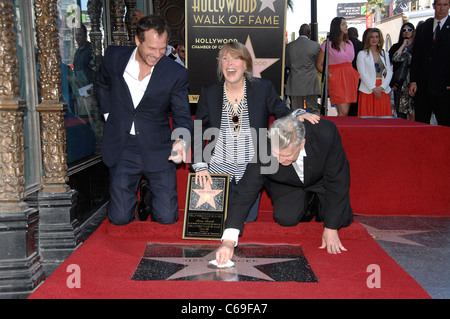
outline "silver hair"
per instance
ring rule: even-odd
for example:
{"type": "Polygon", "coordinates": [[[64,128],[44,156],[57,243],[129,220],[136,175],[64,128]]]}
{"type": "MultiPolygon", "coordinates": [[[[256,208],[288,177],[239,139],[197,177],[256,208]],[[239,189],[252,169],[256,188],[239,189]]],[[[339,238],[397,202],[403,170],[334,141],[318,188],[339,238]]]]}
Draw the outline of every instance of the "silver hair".
{"type": "Polygon", "coordinates": [[[291,114],[291,115],[275,120],[270,129],[268,133],[268,137],[273,141],[278,141],[278,146],[280,149],[284,149],[288,147],[292,144],[296,146],[300,146],[305,138],[305,129],[304,125],[295,115],[291,114]]]}

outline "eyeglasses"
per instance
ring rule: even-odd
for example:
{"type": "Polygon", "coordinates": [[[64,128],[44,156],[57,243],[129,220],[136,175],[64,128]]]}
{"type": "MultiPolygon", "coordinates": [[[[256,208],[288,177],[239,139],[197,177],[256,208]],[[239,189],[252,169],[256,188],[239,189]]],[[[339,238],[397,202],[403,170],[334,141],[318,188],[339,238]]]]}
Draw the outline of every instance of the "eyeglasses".
{"type": "Polygon", "coordinates": [[[401,30],[403,31],[401,32],[410,32],[414,31],[410,28],[406,28],[401,30]]]}

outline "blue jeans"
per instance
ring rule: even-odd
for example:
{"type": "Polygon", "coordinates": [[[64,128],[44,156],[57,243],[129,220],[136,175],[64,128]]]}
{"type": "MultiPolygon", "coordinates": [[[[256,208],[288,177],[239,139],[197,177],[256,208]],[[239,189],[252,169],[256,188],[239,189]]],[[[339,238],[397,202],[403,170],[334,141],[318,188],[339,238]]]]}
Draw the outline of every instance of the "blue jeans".
{"type": "Polygon", "coordinates": [[[172,224],[176,222],[178,218],[178,205],[177,182],[176,169],[175,165],[166,170],[154,172],[145,171],[136,137],[131,136],[125,148],[122,152],[118,160],[110,169],[110,200],[108,206],[108,216],[111,223],[117,225],[124,225],[133,221],[135,217],[135,207],[137,200],[137,189],[142,176],[146,177],[152,198],[151,204],[152,220],[164,224],[172,224]]]}

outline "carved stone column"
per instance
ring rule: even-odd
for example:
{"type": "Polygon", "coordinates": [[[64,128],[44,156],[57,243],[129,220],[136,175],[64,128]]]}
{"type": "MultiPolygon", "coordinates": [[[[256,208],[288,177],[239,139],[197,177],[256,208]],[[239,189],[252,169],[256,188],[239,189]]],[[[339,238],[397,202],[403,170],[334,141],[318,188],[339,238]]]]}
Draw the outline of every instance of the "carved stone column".
{"type": "Polygon", "coordinates": [[[137,26],[138,18],[137,20],[136,7],[137,0],[125,0],[126,6],[126,12],[125,20],[126,28],[128,32],[128,45],[133,46],[135,45],[135,38],[137,26]]]}
{"type": "Polygon", "coordinates": [[[91,44],[92,42],[92,50],[94,58],[95,66],[95,70],[98,70],[101,64],[103,55],[102,52],[102,33],[100,29],[101,23],[102,0],[88,0],[87,6],[88,12],[91,22],[91,29],[89,33],[91,44]]]}
{"type": "Polygon", "coordinates": [[[112,34],[113,40],[114,45],[122,46],[123,45],[127,45],[127,32],[125,28],[124,18],[125,12],[125,4],[124,0],[111,0],[111,21],[113,28],[112,34]]]}
{"type": "MultiPolygon", "coordinates": [[[[89,33],[90,39],[92,46],[92,53],[95,67],[94,70],[95,73],[100,67],[103,59],[103,43],[102,45],[103,36],[100,28],[101,26],[102,4],[102,0],[88,0],[87,4],[88,14],[90,18],[91,24],[91,29],[89,33]]],[[[103,121],[98,120],[95,122],[96,138],[100,140],[103,135],[104,123],[103,121]]],[[[96,101],[92,101],[96,110],[98,110],[97,100],[93,99],[96,101]]],[[[96,117],[98,117],[98,112],[95,112],[96,117]]],[[[95,92],[93,94],[95,97],[95,92]]]]}
{"type": "Polygon", "coordinates": [[[66,134],[64,122],[64,115],[67,105],[62,102],[61,78],[58,21],[57,0],[34,0],[40,84],[42,99],[42,103],[36,107],[41,117],[42,156],[43,160],[44,174],[42,189],[38,197],[38,202],[40,214],[39,233],[39,246],[43,265],[51,271],[55,268],[76,249],[81,242],[81,234],[77,220],[72,218],[76,206],[77,192],[70,189],[68,185],[66,145],[66,134]]]}
{"type": "Polygon", "coordinates": [[[36,232],[38,217],[38,211],[28,206],[24,201],[25,179],[25,167],[23,117],[27,102],[19,99],[19,84],[18,62],[16,48],[16,34],[14,24],[15,11],[12,0],[0,0],[0,60],[0,279],[0,298],[22,298],[27,296],[42,282],[45,276],[43,272],[36,246],[36,232]]]}
{"type": "Polygon", "coordinates": [[[43,163],[45,173],[43,187],[43,192],[64,192],[68,191],[67,180],[66,141],[64,122],[64,113],[68,106],[62,103],[60,58],[58,30],[57,29],[58,25],[57,0],[49,1],[38,0],[34,2],[36,19],[36,32],[38,51],[39,75],[41,89],[42,103],[36,107],[40,113],[42,121],[42,133],[41,131],[43,163]]]}

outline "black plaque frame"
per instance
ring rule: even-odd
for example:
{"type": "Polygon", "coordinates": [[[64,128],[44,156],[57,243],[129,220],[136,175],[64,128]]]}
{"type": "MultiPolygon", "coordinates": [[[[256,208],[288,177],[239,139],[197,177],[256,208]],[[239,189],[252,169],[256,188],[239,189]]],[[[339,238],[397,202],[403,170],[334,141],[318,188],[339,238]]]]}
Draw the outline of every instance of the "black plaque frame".
{"type": "Polygon", "coordinates": [[[195,173],[190,173],[188,177],[186,199],[183,232],[182,239],[189,239],[212,240],[219,240],[223,233],[225,221],[227,216],[230,175],[226,174],[210,174],[213,181],[211,185],[211,194],[208,194],[208,190],[195,183],[195,173]],[[209,195],[210,201],[205,201],[204,195],[209,195]],[[206,192],[206,194],[200,194],[197,192],[206,192]],[[214,206],[210,205],[213,200],[214,206]]]}

